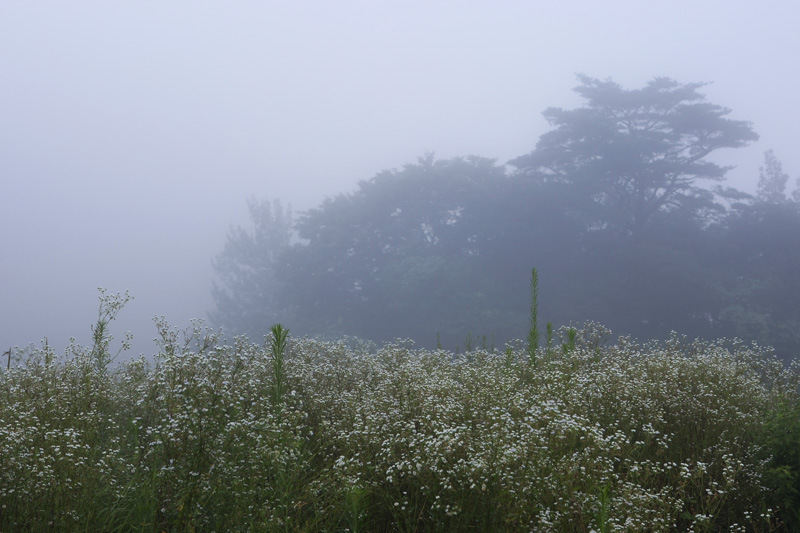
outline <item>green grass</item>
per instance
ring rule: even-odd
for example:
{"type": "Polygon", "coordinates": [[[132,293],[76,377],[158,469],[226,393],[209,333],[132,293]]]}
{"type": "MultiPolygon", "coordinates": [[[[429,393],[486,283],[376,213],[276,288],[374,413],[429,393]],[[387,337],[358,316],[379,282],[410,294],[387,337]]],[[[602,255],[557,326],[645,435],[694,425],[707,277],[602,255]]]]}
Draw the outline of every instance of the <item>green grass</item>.
{"type": "Polygon", "coordinates": [[[84,350],[74,346],[60,358],[47,346],[29,353],[0,376],[0,531],[684,531],[774,531],[796,523],[798,465],[797,430],[799,367],[788,368],[761,348],[736,342],[692,342],[676,337],[665,343],[636,344],[626,338],[608,344],[609,331],[595,324],[550,332],[532,367],[528,346],[520,342],[501,352],[477,349],[457,355],[443,350],[416,350],[404,341],[376,348],[350,341],[328,342],[290,338],[276,325],[264,346],[239,340],[227,345],[200,325],[182,335],[161,321],[159,352],[151,362],[141,359],[112,368],[96,364],[107,359],[108,341],[84,350]],[[563,349],[550,349],[554,339],[563,349]]]}

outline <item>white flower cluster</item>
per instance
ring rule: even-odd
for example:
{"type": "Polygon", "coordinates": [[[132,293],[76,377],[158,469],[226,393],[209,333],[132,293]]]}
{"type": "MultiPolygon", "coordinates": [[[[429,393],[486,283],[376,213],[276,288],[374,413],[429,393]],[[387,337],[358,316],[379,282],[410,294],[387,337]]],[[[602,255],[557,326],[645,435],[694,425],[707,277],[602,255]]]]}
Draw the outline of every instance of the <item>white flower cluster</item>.
{"type": "Polygon", "coordinates": [[[270,350],[241,341],[222,346],[212,333],[193,334],[198,343],[182,342],[163,325],[161,350],[153,363],[140,359],[111,372],[100,371],[88,355],[59,360],[32,353],[26,364],[4,372],[0,381],[0,530],[128,529],[132,524],[157,529],[317,531],[321,530],[664,531],[679,529],[768,530],[777,523],[772,513],[765,513],[762,467],[756,435],[767,411],[786,398],[796,398],[800,374],[754,348],[737,343],[698,343],[676,337],[666,344],[638,346],[625,339],[607,348],[596,343],[598,326],[590,325],[569,349],[543,349],[533,363],[521,349],[502,354],[477,350],[459,356],[443,351],[414,350],[407,341],[376,348],[353,341],[291,340],[281,378],[287,392],[276,400],[270,350]]]}

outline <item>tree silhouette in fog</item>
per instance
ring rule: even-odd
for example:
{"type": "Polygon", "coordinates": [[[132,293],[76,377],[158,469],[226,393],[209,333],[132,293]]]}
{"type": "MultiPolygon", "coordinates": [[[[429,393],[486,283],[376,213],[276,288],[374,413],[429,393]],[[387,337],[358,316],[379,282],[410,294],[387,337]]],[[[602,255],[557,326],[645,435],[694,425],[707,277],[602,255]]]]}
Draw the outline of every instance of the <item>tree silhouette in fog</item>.
{"type": "Polygon", "coordinates": [[[583,77],[577,91],[588,103],[576,110],[548,109],[545,113],[555,128],[543,135],[533,151],[510,162],[518,169],[511,173],[493,160],[474,156],[436,160],[431,153],[400,169],[383,171],[359,184],[356,191],[329,198],[294,221],[278,204],[250,203],[253,230],[231,230],[225,249],[215,261],[219,284],[214,287],[215,323],[258,340],[275,321],[287,324],[297,333],[333,338],[350,335],[381,341],[403,337],[432,348],[438,340],[451,349],[469,337],[494,336],[495,346],[523,337],[529,325],[529,275],[534,266],[540,275],[539,315],[558,326],[592,320],[610,327],[615,333],[643,338],[665,338],[673,331],[700,337],[736,336],[775,346],[788,358],[800,347],[800,318],[796,304],[800,266],[800,192],[786,197],[787,177],[775,155],[767,151],[756,197],[719,186],[729,168],[705,159],[716,150],[741,147],[758,138],[747,122],[728,119],[730,110],[707,102],[699,90],[704,84],[682,84],[660,77],[638,90],[625,90],[613,82],[583,77]]]}
{"type": "Polygon", "coordinates": [[[581,85],[574,90],[586,100],[586,106],[571,110],[550,107],[543,113],[554,129],[542,135],[533,151],[510,161],[524,177],[541,182],[563,182],[572,185],[573,194],[582,195],[596,205],[596,209],[587,223],[599,227],[609,225],[625,235],[637,235],[658,211],[679,211],[685,216],[701,216],[717,208],[711,190],[695,183],[699,180],[721,181],[728,168],[709,161],[705,158],[717,149],[742,147],[758,138],[748,122],[726,119],[731,110],[708,102],[699,91],[701,83],[682,84],[668,78],[656,78],[640,89],[627,90],[610,80],[603,81],[580,75],[581,85]]]}
{"type": "Polygon", "coordinates": [[[279,302],[279,284],[276,278],[277,263],[288,246],[292,235],[292,211],[278,202],[252,200],[247,203],[253,229],[238,227],[229,230],[224,250],[211,262],[217,277],[212,286],[212,295],[217,308],[209,315],[215,325],[223,327],[229,333],[250,335],[254,340],[266,334],[269,326],[280,321],[284,313],[279,302]]]}

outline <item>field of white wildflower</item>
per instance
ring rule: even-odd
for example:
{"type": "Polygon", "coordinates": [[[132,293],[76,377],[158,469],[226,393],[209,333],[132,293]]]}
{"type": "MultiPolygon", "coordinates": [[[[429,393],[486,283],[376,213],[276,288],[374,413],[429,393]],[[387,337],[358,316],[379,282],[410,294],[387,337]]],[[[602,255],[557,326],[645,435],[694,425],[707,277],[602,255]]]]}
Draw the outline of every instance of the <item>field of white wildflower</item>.
{"type": "Polygon", "coordinates": [[[800,373],[757,347],[735,342],[691,342],[676,336],[666,343],[638,345],[624,338],[608,345],[608,332],[592,322],[571,335],[565,328],[556,333],[556,347],[539,349],[533,361],[521,345],[500,351],[473,350],[462,353],[416,350],[404,341],[377,348],[350,340],[334,342],[288,338],[279,326],[260,347],[240,340],[224,345],[214,333],[199,327],[182,334],[159,321],[159,354],[112,368],[95,350],[72,347],[61,357],[47,347],[25,352],[0,378],[0,531],[689,531],[773,531],[789,527],[792,509],[781,509],[777,491],[785,494],[798,465],[774,465],[789,413],[796,411],[800,373]]]}

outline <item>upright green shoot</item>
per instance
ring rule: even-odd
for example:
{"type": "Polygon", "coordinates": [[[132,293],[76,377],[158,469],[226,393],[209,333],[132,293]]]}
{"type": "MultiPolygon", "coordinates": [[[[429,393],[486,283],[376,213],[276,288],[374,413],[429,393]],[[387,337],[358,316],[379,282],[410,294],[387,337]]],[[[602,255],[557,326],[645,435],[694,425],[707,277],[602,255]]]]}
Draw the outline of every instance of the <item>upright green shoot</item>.
{"type": "Polygon", "coordinates": [[[114,337],[108,333],[108,326],[117,316],[122,309],[132,298],[127,291],[124,295],[120,294],[107,294],[105,289],[99,287],[100,297],[100,303],[97,323],[91,327],[93,344],[91,356],[97,370],[104,371],[107,367],[119,353],[130,348],[131,338],[130,332],[126,334],[126,338],[117,354],[111,355],[109,347],[114,337]]]}
{"type": "Polygon", "coordinates": [[[273,406],[282,403],[285,385],[285,354],[289,330],[285,328],[280,324],[275,324],[270,329],[272,335],[271,342],[271,346],[272,366],[274,378],[272,396],[273,406]]]}
{"type": "Polygon", "coordinates": [[[562,351],[565,355],[575,350],[576,346],[577,333],[577,329],[573,327],[567,328],[567,342],[562,343],[562,351]]]}
{"type": "Polygon", "coordinates": [[[515,362],[514,355],[512,347],[507,345],[505,353],[505,366],[506,370],[511,370],[515,362]]]}
{"type": "Polygon", "coordinates": [[[598,526],[601,533],[606,533],[610,531],[610,527],[609,520],[611,499],[610,490],[610,483],[606,483],[599,491],[599,500],[600,508],[597,510],[595,518],[598,526]]]}
{"type": "Polygon", "coordinates": [[[529,356],[529,361],[534,366],[536,362],[536,351],[538,347],[540,334],[538,328],[538,273],[536,268],[533,268],[532,271],[530,287],[531,287],[531,299],[530,320],[531,324],[527,339],[527,349],[529,356]]]}
{"type": "Polygon", "coordinates": [[[481,340],[481,349],[488,352],[495,353],[494,334],[491,335],[491,344],[487,343],[487,337],[484,333],[481,340]]]}

